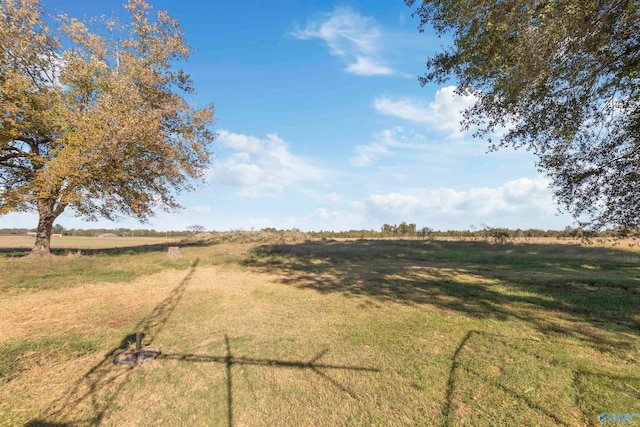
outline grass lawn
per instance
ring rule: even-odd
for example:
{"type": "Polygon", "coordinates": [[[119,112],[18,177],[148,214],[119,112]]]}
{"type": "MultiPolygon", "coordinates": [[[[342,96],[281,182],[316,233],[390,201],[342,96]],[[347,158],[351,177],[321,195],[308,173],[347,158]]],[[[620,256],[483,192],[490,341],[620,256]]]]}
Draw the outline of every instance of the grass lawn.
{"type": "MultiPolygon", "coordinates": [[[[208,246],[183,246],[179,260],[169,260],[163,245],[87,251],[85,255],[42,260],[22,260],[18,246],[0,255],[0,425],[57,426],[216,425],[220,426],[453,425],[600,425],[599,414],[640,414],[640,253],[621,247],[599,247],[546,243],[493,245],[481,242],[330,241],[263,246],[228,243],[208,246]],[[113,355],[132,346],[136,331],[144,334],[143,344],[162,348],[159,358],[133,368],[112,365],[113,355]]],[[[630,424],[640,425],[638,416],[630,424]]]]}

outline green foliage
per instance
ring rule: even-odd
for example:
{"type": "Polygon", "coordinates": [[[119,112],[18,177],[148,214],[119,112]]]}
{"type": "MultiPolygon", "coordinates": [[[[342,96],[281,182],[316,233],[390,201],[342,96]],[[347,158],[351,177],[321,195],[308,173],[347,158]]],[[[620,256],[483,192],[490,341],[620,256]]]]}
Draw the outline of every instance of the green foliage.
{"type": "Polygon", "coordinates": [[[511,230],[504,228],[495,228],[484,224],[482,225],[483,229],[482,231],[484,239],[498,243],[504,244],[510,241],[515,237],[513,232],[511,230]]]}
{"type": "Polygon", "coordinates": [[[453,45],[427,59],[428,72],[419,79],[423,85],[429,82],[441,83],[453,76],[457,80],[459,93],[472,93],[478,102],[465,113],[464,127],[477,129],[476,135],[485,136],[498,129],[508,129],[499,142],[492,145],[494,149],[500,146],[524,147],[538,155],[538,167],[551,178],[556,198],[586,228],[627,227],[637,229],[640,225],[640,199],[638,193],[640,153],[640,5],[636,0],[499,1],[404,0],[409,7],[419,3],[415,13],[420,19],[420,30],[431,24],[438,33],[451,36],[453,45]]]}
{"type": "Polygon", "coordinates": [[[414,237],[416,234],[416,224],[408,224],[404,221],[398,225],[394,225],[384,224],[381,228],[381,235],[384,237],[414,237]]]}
{"type": "MultiPolygon", "coordinates": [[[[336,231],[325,230],[304,232],[296,229],[287,230],[283,229],[267,228],[259,230],[234,230],[222,232],[214,231],[195,235],[189,231],[158,231],[151,229],[130,229],[126,228],[108,229],[63,229],[62,233],[66,236],[75,236],[94,237],[104,234],[113,234],[119,237],[145,237],[186,238],[185,242],[259,242],[263,243],[272,242],[292,242],[303,241],[307,239],[329,239],[333,238],[354,239],[401,238],[414,238],[424,240],[438,238],[473,239],[499,241],[503,242],[515,239],[547,238],[591,240],[613,238],[628,238],[635,240],[638,236],[637,231],[626,229],[612,229],[595,232],[578,227],[567,226],[564,230],[519,229],[498,228],[481,224],[479,229],[472,225],[466,230],[436,230],[431,227],[422,227],[414,232],[412,228],[415,224],[408,224],[410,230],[404,234],[399,233],[398,225],[384,224],[379,231],[371,229],[336,231]]],[[[0,235],[24,235],[30,230],[24,229],[0,229],[0,235]]]]}

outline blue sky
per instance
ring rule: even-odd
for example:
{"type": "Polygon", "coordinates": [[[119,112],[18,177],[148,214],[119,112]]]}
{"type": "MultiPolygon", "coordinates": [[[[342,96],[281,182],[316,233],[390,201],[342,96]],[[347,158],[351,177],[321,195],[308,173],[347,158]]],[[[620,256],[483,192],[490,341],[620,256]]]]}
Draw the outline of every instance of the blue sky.
{"type": "MultiPolygon", "coordinates": [[[[416,78],[425,71],[424,60],[445,42],[428,30],[421,34],[403,1],[330,1],[292,0],[248,1],[150,1],[155,9],[165,9],[179,21],[194,52],[188,61],[177,64],[194,77],[197,94],[189,99],[197,106],[215,102],[218,138],[212,147],[215,155],[206,184],[178,199],[185,209],[176,213],[159,213],[146,224],[127,217],[116,223],[107,221],[85,222],[66,211],[56,222],[67,228],[154,228],[158,230],[181,230],[194,223],[216,230],[298,227],[303,230],[379,229],[382,224],[408,222],[437,229],[464,229],[483,223],[495,227],[561,229],[574,222],[568,215],[559,215],[546,179],[536,170],[534,157],[525,151],[505,149],[487,154],[487,144],[460,130],[461,111],[473,103],[473,99],[454,95],[454,81],[442,86],[431,84],[421,88],[416,78]]],[[[64,11],[73,16],[122,13],[119,1],[44,0],[44,5],[53,13],[64,11]]],[[[0,227],[36,227],[37,215],[23,213],[0,216],[0,227]]]]}

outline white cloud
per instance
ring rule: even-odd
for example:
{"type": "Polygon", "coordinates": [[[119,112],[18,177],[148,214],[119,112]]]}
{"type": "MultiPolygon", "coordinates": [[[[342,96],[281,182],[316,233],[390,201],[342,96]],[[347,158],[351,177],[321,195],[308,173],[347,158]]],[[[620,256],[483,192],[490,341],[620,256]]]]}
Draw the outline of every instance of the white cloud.
{"type": "Polygon", "coordinates": [[[263,139],[252,136],[232,133],[224,130],[219,132],[219,143],[235,152],[225,159],[217,162],[214,166],[212,173],[212,180],[232,186],[240,188],[240,195],[251,197],[266,197],[280,195],[286,189],[292,189],[301,183],[310,181],[323,182],[327,180],[329,172],[314,165],[307,160],[292,154],[283,140],[276,134],[269,134],[263,139]]]}
{"type": "Polygon", "coordinates": [[[413,195],[394,193],[393,192],[382,195],[372,195],[364,202],[368,211],[374,214],[388,214],[386,213],[398,214],[401,216],[409,215],[413,216],[417,211],[426,207],[426,204],[419,198],[413,195]]]}
{"type": "Polygon", "coordinates": [[[439,89],[436,93],[433,101],[428,104],[424,104],[408,98],[393,99],[386,97],[375,98],[374,106],[378,112],[383,114],[397,117],[417,123],[431,126],[440,131],[448,133],[449,138],[457,138],[461,137],[466,133],[461,130],[460,122],[463,118],[463,112],[474,104],[477,99],[472,95],[466,95],[462,96],[455,93],[455,86],[448,86],[439,89]]]}
{"type": "Polygon", "coordinates": [[[410,121],[421,123],[430,123],[434,120],[431,119],[431,112],[426,105],[418,105],[412,100],[405,98],[393,100],[387,97],[375,98],[374,105],[377,111],[384,114],[401,118],[410,121]]]}
{"type": "Polygon", "coordinates": [[[300,218],[299,225],[302,230],[347,230],[368,228],[365,219],[360,212],[351,210],[331,210],[324,208],[317,208],[309,215],[300,218]]]}
{"type": "Polygon", "coordinates": [[[424,141],[424,136],[417,134],[408,134],[400,127],[396,127],[389,129],[385,129],[374,137],[374,142],[363,145],[357,145],[355,148],[356,153],[355,157],[351,159],[351,165],[355,167],[363,167],[372,165],[378,158],[391,156],[398,150],[424,150],[428,148],[424,141]]]}
{"type": "Polygon", "coordinates": [[[292,32],[292,36],[302,40],[321,39],[328,45],[330,54],[345,59],[348,63],[345,71],[358,75],[369,76],[397,74],[392,68],[388,67],[380,57],[380,48],[383,39],[381,30],[373,18],[362,16],[347,7],[337,7],[332,12],[318,14],[314,19],[310,19],[304,29],[298,29],[292,32]]]}
{"type": "Polygon", "coordinates": [[[391,153],[384,143],[379,142],[375,142],[367,145],[357,145],[355,149],[356,151],[356,155],[351,161],[352,166],[359,167],[363,167],[368,166],[374,163],[379,157],[383,156],[387,156],[391,155],[391,153]]]}
{"type": "Polygon", "coordinates": [[[364,57],[357,57],[357,61],[349,65],[346,69],[346,71],[357,75],[367,76],[382,75],[392,75],[396,72],[391,68],[380,64],[376,62],[370,58],[364,57]]]}
{"type": "Polygon", "coordinates": [[[526,227],[525,222],[533,223],[539,215],[552,215],[556,210],[547,180],[543,178],[535,179],[521,178],[493,188],[472,188],[466,191],[459,191],[449,188],[428,188],[408,193],[392,193],[371,195],[363,201],[367,214],[384,221],[411,221],[415,222],[436,221],[452,224],[457,220],[469,223],[476,221],[476,225],[482,222],[501,226],[526,227]],[[510,223],[516,220],[523,224],[510,223]]]}
{"type": "Polygon", "coordinates": [[[332,218],[332,214],[325,208],[320,208],[315,210],[313,214],[311,216],[312,219],[321,222],[327,222],[331,220],[332,218]]]}
{"type": "Polygon", "coordinates": [[[241,155],[255,154],[264,149],[265,141],[255,137],[239,134],[232,133],[225,131],[219,132],[220,142],[227,147],[233,149],[243,152],[241,155]]]}
{"type": "Polygon", "coordinates": [[[339,203],[343,200],[342,199],[336,192],[332,192],[332,193],[322,195],[321,200],[328,203],[339,203]]]}

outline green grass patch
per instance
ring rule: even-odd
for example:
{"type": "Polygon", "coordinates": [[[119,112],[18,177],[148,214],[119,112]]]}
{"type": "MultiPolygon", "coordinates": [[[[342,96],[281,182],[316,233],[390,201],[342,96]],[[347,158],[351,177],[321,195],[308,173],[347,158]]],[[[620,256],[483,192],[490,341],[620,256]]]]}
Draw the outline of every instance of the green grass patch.
{"type": "Polygon", "coordinates": [[[49,337],[31,341],[8,341],[0,343],[0,382],[7,382],[19,375],[22,371],[27,370],[30,366],[40,363],[44,360],[57,359],[69,359],[93,352],[97,351],[97,343],[93,340],[88,340],[78,336],[75,335],[71,336],[65,336],[49,337]]]}
{"type": "Polygon", "coordinates": [[[574,343],[549,340],[519,339],[472,330],[464,339],[453,357],[447,396],[442,415],[448,425],[470,424],[475,425],[503,425],[526,419],[528,425],[590,425],[595,423],[599,414],[606,411],[616,413],[638,410],[637,394],[634,390],[640,376],[631,364],[610,365],[604,360],[594,363],[594,355],[589,347],[583,347],[574,343]]]}
{"type": "MultiPolygon", "coordinates": [[[[264,246],[255,251],[245,263],[256,268],[285,273],[284,283],[325,293],[335,292],[350,295],[366,295],[382,301],[392,301],[410,304],[428,304],[453,310],[469,316],[508,319],[526,319],[543,332],[552,332],[555,327],[546,320],[548,312],[563,313],[565,319],[573,319],[621,332],[636,333],[640,328],[639,310],[640,304],[640,256],[633,252],[610,248],[561,245],[504,244],[500,245],[472,242],[353,241],[328,243],[313,242],[296,245],[264,246]]],[[[580,334],[585,332],[566,326],[566,334],[580,334]]],[[[592,341],[598,343],[599,339],[594,336],[592,341]]]]}
{"type": "Polygon", "coordinates": [[[39,289],[55,289],[80,285],[88,283],[115,282],[125,282],[169,268],[187,269],[190,260],[180,260],[174,261],[168,260],[164,252],[158,253],[147,253],[145,263],[140,262],[142,255],[138,254],[96,255],[73,257],[60,257],[49,260],[17,260],[2,263],[0,267],[0,274],[4,277],[0,283],[0,290],[39,289]]]}
{"type": "Polygon", "coordinates": [[[135,247],[91,249],[87,250],[78,249],[82,254],[78,255],[75,249],[70,252],[70,256],[61,254],[51,259],[41,260],[33,260],[18,258],[0,263],[0,292],[5,291],[56,289],[72,287],[90,283],[104,283],[127,282],[168,269],[187,270],[196,259],[203,265],[235,265],[242,256],[233,250],[240,245],[212,246],[203,246],[185,245],[181,247],[181,258],[173,260],[167,257],[167,246],[161,245],[135,247]]]}

